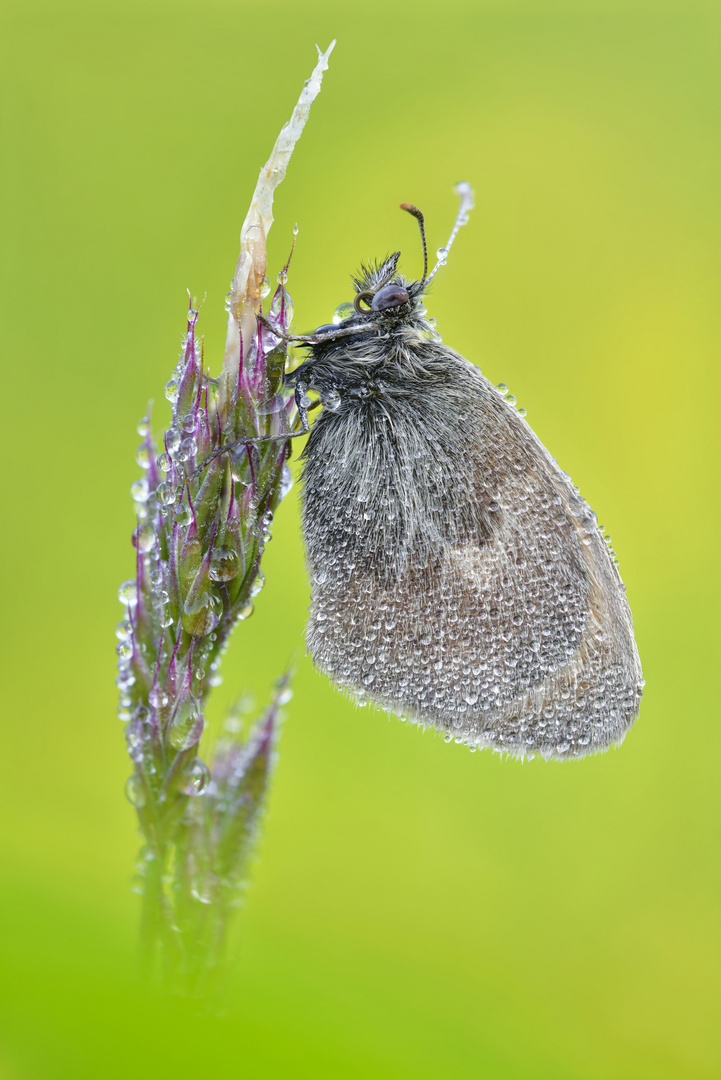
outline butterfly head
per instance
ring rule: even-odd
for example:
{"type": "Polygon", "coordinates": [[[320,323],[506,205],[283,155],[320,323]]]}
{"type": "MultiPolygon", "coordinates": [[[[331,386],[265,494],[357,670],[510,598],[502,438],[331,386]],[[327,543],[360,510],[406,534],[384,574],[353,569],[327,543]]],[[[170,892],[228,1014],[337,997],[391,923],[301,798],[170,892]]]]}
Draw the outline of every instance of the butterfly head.
{"type": "Polygon", "coordinates": [[[353,304],[355,312],[360,315],[369,315],[375,320],[387,314],[392,319],[398,318],[406,319],[412,315],[416,306],[414,301],[420,297],[426,281],[411,282],[398,272],[397,268],[400,252],[396,252],[384,259],[361,267],[357,276],[352,279],[356,294],[353,304]]]}

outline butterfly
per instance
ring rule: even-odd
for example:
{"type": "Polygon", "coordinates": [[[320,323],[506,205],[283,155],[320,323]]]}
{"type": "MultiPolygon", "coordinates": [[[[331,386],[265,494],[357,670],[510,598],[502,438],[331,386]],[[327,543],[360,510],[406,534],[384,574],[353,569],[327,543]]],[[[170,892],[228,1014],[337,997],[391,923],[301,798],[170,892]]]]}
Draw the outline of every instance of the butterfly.
{"type": "Polygon", "coordinates": [[[341,320],[298,339],[310,352],[290,376],[305,426],[313,391],[323,407],[312,427],[303,453],[302,524],[312,596],[305,640],[316,666],[345,692],[474,749],[488,747],[511,755],[566,759],[592,753],[620,742],[637,716],[644,683],[625,588],[595,515],[510,401],[473,364],[443,343],[427,318],[422,298],[473,204],[472,190],[460,184],[461,208],[448,244],[429,275],[423,214],[414,206],[401,204],[420,224],[424,264],[422,279],[410,281],[398,272],[399,252],[363,267],[353,281],[356,296],[341,320]]]}

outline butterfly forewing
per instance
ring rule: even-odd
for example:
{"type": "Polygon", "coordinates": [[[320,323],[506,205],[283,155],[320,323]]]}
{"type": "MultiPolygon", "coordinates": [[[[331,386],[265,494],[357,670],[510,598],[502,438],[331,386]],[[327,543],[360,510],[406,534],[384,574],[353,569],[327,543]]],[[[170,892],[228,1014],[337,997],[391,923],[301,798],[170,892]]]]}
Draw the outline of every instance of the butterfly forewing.
{"type": "Polygon", "coordinates": [[[310,381],[322,391],[332,382],[337,407],[320,415],[308,442],[304,475],[303,524],[313,594],[306,640],[317,666],[349,692],[472,746],[489,746],[519,755],[578,756],[620,741],[637,714],[643,684],[624,587],[592,513],[519,414],[469,362],[440,344],[410,333],[399,335],[392,348],[362,341],[317,356],[310,381]]]}

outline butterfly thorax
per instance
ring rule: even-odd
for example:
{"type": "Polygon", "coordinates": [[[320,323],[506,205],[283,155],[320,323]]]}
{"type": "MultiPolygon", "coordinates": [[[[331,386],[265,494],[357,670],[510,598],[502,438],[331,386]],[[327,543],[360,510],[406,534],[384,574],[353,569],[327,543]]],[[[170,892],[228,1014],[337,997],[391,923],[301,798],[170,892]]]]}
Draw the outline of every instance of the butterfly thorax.
{"type": "Polygon", "coordinates": [[[310,357],[293,372],[291,377],[295,382],[332,399],[338,393],[347,405],[381,395],[393,389],[397,392],[413,392],[419,380],[425,385],[434,381],[443,381],[447,374],[444,357],[432,347],[441,340],[427,319],[423,300],[424,283],[408,280],[396,270],[399,252],[381,261],[364,266],[352,280],[356,295],[353,305],[344,305],[353,312],[338,322],[321,326],[308,338],[310,357]]]}

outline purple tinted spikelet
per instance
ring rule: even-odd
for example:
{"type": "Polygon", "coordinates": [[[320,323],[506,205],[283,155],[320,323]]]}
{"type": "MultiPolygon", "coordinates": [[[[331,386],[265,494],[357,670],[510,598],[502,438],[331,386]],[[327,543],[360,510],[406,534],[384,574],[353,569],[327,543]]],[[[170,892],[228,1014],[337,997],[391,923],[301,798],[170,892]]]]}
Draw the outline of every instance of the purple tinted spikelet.
{"type": "MultiPolygon", "coordinates": [[[[281,437],[290,430],[289,396],[283,389],[285,358],[279,338],[262,341],[259,334],[246,352],[237,394],[231,396],[225,427],[217,421],[217,387],[202,367],[196,335],[197,311],[191,307],[187,332],[178,366],[165,389],[172,406],[172,420],[163,438],[164,452],[157,456],[149,432],[149,419],[141,423],[143,438],[138,456],[146,475],[132,486],[137,524],[133,536],[137,573],[119,591],[127,616],[119,628],[118,663],[121,718],[127,721],[128,747],[134,770],[125,791],[137,810],[146,845],[141,877],[146,904],[155,909],[145,917],[149,947],[162,942],[166,954],[183,957],[184,978],[192,970],[196,989],[202,968],[218,962],[217,947],[233,904],[229,898],[241,879],[264,791],[270,751],[254,734],[248,743],[222,741],[211,771],[198,756],[210,686],[219,683],[219,661],[233,627],[252,613],[252,599],[263,585],[260,565],[274,510],[286,490],[288,443],[281,437]],[[212,457],[229,436],[236,441],[246,436],[282,436],[212,457]],[[249,760],[247,791],[238,770],[227,763],[249,760]],[[224,836],[220,870],[214,838],[224,836]],[[205,910],[208,895],[213,897],[212,911],[205,910]],[[167,938],[179,940],[171,949],[167,938]]],[[[288,321],[277,321],[277,329],[287,331],[288,321]]],[[[274,723],[275,706],[265,724],[274,723]]]]}
{"type": "Polygon", "coordinates": [[[285,678],[279,681],[274,698],[264,715],[254,724],[243,743],[237,737],[238,716],[232,713],[226,725],[226,732],[217,744],[211,771],[197,758],[190,763],[185,790],[186,795],[203,795],[192,802],[197,813],[185,817],[188,841],[184,846],[182,873],[189,899],[176,907],[177,933],[188,944],[185,950],[191,962],[197,961],[186,973],[196,992],[201,993],[216,980],[222,966],[228,929],[233,911],[242,905],[248,862],[258,830],[274,760],[282,705],[290,695],[285,678]],[[202,968],[197,962],[198,953],[203,957],[202,968]]]}
{"type": "Polygon", "coordinates": [[[248,617],[264,581],[260,566],[275,507],[290,488],[288,436],[296,421],[292,397],[283,385],[286,360],[284,341],[294,310],[286,285],[288,267],[280,272],[264,325],[257,318],[268,295],[265,240],[272,221],[272,200],[326,69],[329,51],[319,61],[260,176],[241,235],[241,253],[227,302],[228,332],[221,374],[213,379],[206,370],[198,332],[199,310],[191,301],[179,361],[164,390],[173,413],[157,449],[151,433],[150,410],[137,429],[142,438],[136,458],[144,474],[131,487],[135,513],[135,575],[118,590],[126,614],[117,629],[119,715],[127,724],[127,745],[134,768],[125,791],[136,808],[145,845],[138,870],[144,899],[144,935],[149,957],[161,946],[165,968],[192,989],[200,986],[203,971],[217,969],[229,911],[235,906],[268,779],[280,706],[290,693],[282,681],[271,706],[245,742],[227,732],[215,750],[211,769],[198,756],[209,689],[220,682],[219,663],[234,625],[248,617]]]}

